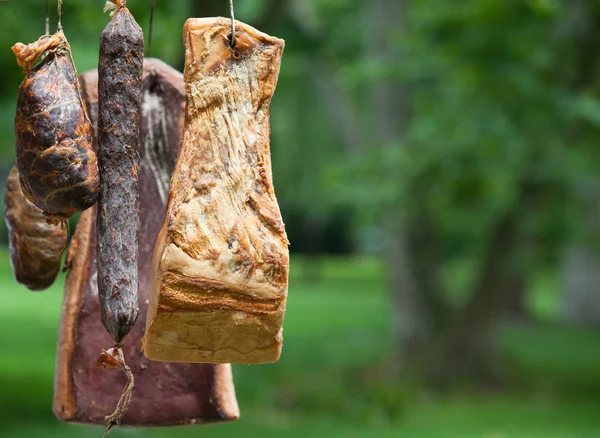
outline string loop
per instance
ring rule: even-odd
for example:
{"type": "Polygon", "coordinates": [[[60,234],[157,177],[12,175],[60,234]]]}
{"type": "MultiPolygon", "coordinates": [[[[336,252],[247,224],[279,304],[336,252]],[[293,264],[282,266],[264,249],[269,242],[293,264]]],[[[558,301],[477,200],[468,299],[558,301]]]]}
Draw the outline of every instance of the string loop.
{"type": "Polygon", "coordinates": [[[131,399],[134,386],[134,377],[130,367],[126,365],[121,343],[117,343],[114,347],[107,351],[103,350],[96,364],[98,368],[113,369],[121,368],[127,378],[127,383],[119,400],[114,412],[110,415],[104,418],[107,426],[104,433],[103,438],[106,438],[110,432],[114,427],[119,425],[126,412],[131,399]]]}
{"type": "Polygon", "coordinates": [[[151,56],[152,37],[153,27],[154,16],[155,6],[156,0],[151,0],[150,16],[149,21],[148,42],[147,53],[147,57],[151,56]]]}
{"type": "Polygon", "coordinates": [[[45,35],[49,35],[50,33],[50,21],[49,4],[49,0],[46,0],[45,5],[45,35]]]}
{"type": "Polygon", "coordinates": [[[232,33],[230,43],[231,48],[234,49],[235,45],[236,37],[235,20],[234,13],[234,4],[233,0],[230,0],[230,11],[231,15],[232,33]]]}
{"type": "Polygon", "coordinates": [[[62,0],[58,0],[57,11],[58,9],[58,32],[62,33],[63,30],[62,25],[62,0]]]}

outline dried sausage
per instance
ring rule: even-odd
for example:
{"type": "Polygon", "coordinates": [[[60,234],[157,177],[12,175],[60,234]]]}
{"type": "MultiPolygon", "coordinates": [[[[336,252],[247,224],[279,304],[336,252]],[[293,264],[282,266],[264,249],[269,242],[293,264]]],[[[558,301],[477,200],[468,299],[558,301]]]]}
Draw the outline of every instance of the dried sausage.
{"type": "Polygon", "coordinates": [[[92,149],[92,128],[84,108],[76,73],[70,54],[70,47],[64,35],[60,32],[52,36],[44,36],[34,43],[27,45],[17,43],[12,49],[27,75],[19,90],[15,124],[17,165],[22,189],[25,196],[45,213],[49,220],[56,222],[65,220],[76,212],[87,209],[96,202],[99,182],[96,156],[92,149]],[[46,53],[37,65],[32,65],[44,52],[46,53]]]}
{"type": "Polygon", "coordinates": [[[98,131],[99,139],[98,146],[99,166],[101,178],[98,212],[98,284],[101,307],[102,322],[117,344],[121,343],[135,324],[138,314],[138,267],[139,202],[138,181],[140,161],[140,121],[142,94],[143,54],[143,32],[122,1],[113,1],[115,9],[110,22],[102,32],[98,72],[99,120],[98,131]]]}

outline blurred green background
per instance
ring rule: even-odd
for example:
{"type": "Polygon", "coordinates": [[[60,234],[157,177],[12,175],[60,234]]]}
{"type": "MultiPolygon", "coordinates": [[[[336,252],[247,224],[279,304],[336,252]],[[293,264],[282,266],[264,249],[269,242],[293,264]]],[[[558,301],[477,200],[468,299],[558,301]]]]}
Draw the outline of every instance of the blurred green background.
{"type": "MultiPolygon", "coordinates": [[[[272,150],[275,185],[291,243],[292,263],[283,357],[276,365],[233,367],[242,418],[233,424],[165,430],[117,430],[114,437],[229,436],[476,438],[591,438],[600,436],[600,61],[600,0],[569,0],[236,0],[236,17],[286,41],[279,83],[272,105],[272,150]]],[[[31,294],[13,282],[6,248],[0,251],[0,437],[96,437],[102,429],[60,424],[51,412],[55,349],[64,277],[44,294],[31,294]]],[[[0,177],[4,178],[14,161],[13,120],[17,90],[23,76],[9,47],[17,41],[32,42],[44,31],[44,0],[0,1],[0,177]]],[[[182,27],[186,17],[228,15],[227,0],[157,0],[152,54],[179,68],[183,66],[182,27]]],[[[63,24],[80,72],[96,67],[99,35],[108,20],[101,0],[64,0],[63,24]]],[[[128,6],[147,31],[150,0],[128,0],[128,6]]]]}

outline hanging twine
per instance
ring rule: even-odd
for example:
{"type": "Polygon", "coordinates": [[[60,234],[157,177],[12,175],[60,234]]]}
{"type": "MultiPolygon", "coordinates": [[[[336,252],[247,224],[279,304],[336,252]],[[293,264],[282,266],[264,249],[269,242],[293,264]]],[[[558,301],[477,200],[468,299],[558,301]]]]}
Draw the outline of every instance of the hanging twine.
{"type": "Polygon", "coordinates": [[[49,35],[50,33],[50,24],[49,5],[49,0],[46,0],[45,7],[45,35],[49,35]]]}
{"type": "Polygon", "coordinates": [[[68,43],[62,34],[57,34],[53,35],[44,35],[34,42],[29,44],[17,43],[11,48],[17,59],[18,65],[23,68],[23,71],[27,74],[30,72],[38,58],[46,52],[63,50],[68,51],[68,43]]]}
{"type": "Polygon", "coordinates": [[[95,366],[107,369],[114,369],[121,368],[128,379],[122,394],[113,413],[105,418],[107,426],[102,438],[106,438],[110,432],[114,427],[119,425],[126,412],[131,399],[134,386],[134,377],[130,368],[126,365],[122,349],[122,345],[119,344],[107,351],[103,350],[95,366]]]}
{"type": "Polygon", "coordinates": [[[57,31],[60,33],[64,32],[63,31],[62,24],[62,0],[58,0],[57,6],[58,14],[58,27],[57,31]]]}
{"type": "Polygon", "coordinates": [[[232,32],[230,43],[230,45],[232,49],[235,47],[236,35],[235,23],[234,10],[234,4],[233,0],[230,0],[230,12],[231,16],[232,32]]]}
{"type": "Polygon", "coordinates": [[[153,29],[154,13],[156,0],[151,0],[150,16],[149,21],[148,42],[147,53],[146,57],[150,57],[151,55],[152,35],[153,29]]]}

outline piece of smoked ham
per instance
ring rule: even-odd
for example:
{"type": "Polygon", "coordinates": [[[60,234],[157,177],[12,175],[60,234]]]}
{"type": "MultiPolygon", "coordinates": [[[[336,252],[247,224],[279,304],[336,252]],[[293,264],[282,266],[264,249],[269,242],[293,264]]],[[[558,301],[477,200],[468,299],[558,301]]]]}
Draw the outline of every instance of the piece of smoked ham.
{"type": "MultiPolygon", "coordinates": [[[[167,199],[169,178],[179,149],[183,126],[184,92],[183,75],[157,59],[145,59],[141,135],[140,198],[141,205],[139,255],[139,319],[126,341],[125,358],[135,377],[135,386],[129,408],[122,421],[123,426],[163,426],[208,423],[235,420],[239,414],[229,365],[159,363],[147,360],[140,351],[150,287],[152,255],[156,238],[163,223],[167,199]]],[[[106,415],[112,413],[127,379],[121,372],[110,372],[96,367],[95,363],[102,348],[111,344],[111,337],[102,327],[96,275],[96,207],[82,213],[66,259],[70,268],[66,283],[57,357],[54,403],[54,411],[60,420],[80,423],[103,424],[106,415]]],[[[83,92],[93,124],[97,123],[97,71],[90,71],[81,75],[83,92]]]]}
{"type": "Polygon", "coordinates": [[[144,353],[151,360],[179,362],[245,363],[269,363],[279,360],[282,343],[282,325],[286,303],[289,265],[288,243],[272,183],[269,141],[269,105],[277,82],[284,41],[260,32],[241,22],[236,22],[235,47],[230,46],[231,20],[223,18],[188,19],[184,27],[186,61],[184,74],[187,99],[185,126],[182,148],[171,181],[167,216],[156,245],[154,256],[154,274],[144,340],[144,353]]]}

